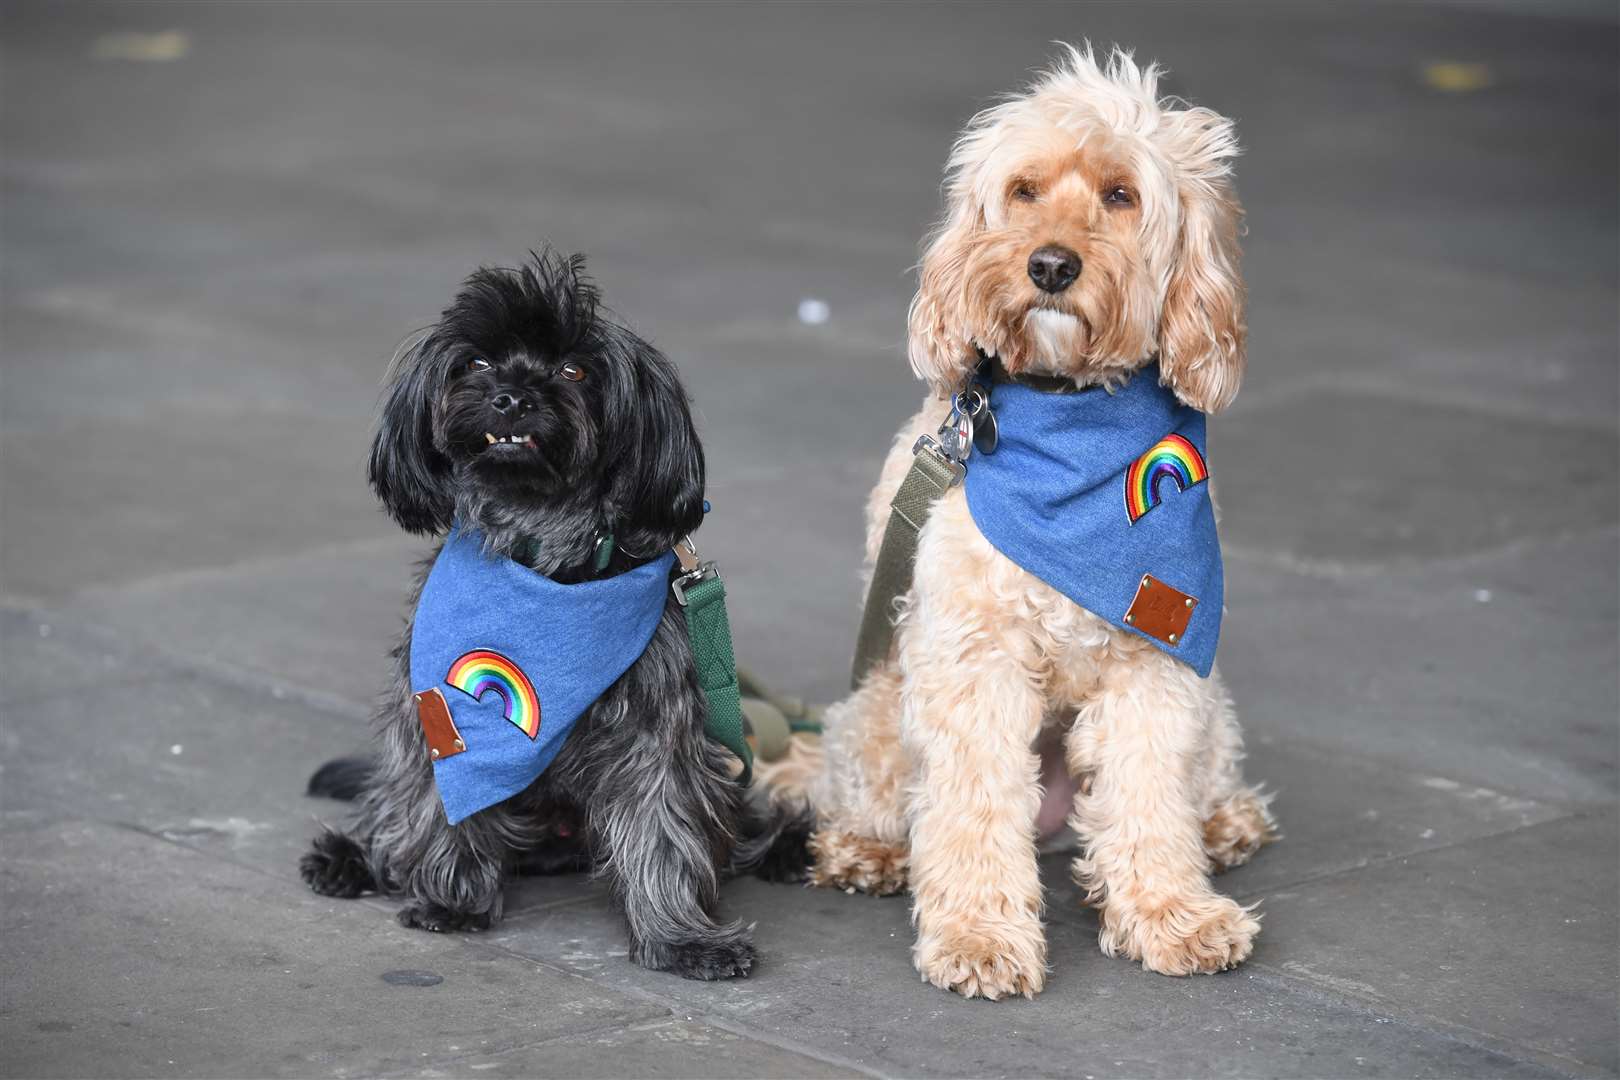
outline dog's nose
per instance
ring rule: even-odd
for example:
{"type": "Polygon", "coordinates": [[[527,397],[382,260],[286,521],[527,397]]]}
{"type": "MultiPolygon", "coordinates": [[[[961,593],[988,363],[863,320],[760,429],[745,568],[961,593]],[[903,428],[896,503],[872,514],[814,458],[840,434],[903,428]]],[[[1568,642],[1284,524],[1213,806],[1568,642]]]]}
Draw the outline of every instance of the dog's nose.
{"type": "Polygon", "coordinates": [[[1060,293],[1070,286],[1079,276],[1082,268],[1082,261],[1077,253],[1065,247],[1054,245],[1047,245],[1038,249],[1029,256],[1027,269],[1030,278],[1037,287],[1048,293],[1060,293]]]}
{"type": "Polygon", "coordinates": [[[521,416],[531,410],[532,405],[526,397],[513,395],[502,391],[490,400],[491,406],[495,411],[504,415],[521,416]]]}

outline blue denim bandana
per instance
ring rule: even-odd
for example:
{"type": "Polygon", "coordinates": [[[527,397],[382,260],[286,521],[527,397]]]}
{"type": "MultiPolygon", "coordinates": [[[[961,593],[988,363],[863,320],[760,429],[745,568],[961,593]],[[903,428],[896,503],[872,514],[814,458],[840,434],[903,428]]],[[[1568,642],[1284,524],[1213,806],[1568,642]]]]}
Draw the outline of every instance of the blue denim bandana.
{"type": "Polygon", "coordinates": [[[965,489],[971,516],[986,539],[1009,559],[1107,622],[1145,639],[1207,677],[1214,663],[1224,604],[1222,559],[1209,489],[1204,414],[1180,403],[1160,382],[1156,362],[1111,394],[1098,387],[1074,393],[1049,393],[1015,383],[995,384],[989,400],[1000,434],[994,452],[974,454],[968,462],[965,489]]]}
{"type": "Polygon", "coordinates": [[[484,553],[480,533],[457,526],[451,531],[423,587],[414,619],[410,652],[411,685],[418,694],[437,689],[445,701],[464,749],[449,751],[434,760],[435,779],[451,825],[526,789],[552,762],[578,719],[644,652],[664,611],[674,557],[672,553],[617,576],[570,585],[559,584],[512,560],[484,553]]]}

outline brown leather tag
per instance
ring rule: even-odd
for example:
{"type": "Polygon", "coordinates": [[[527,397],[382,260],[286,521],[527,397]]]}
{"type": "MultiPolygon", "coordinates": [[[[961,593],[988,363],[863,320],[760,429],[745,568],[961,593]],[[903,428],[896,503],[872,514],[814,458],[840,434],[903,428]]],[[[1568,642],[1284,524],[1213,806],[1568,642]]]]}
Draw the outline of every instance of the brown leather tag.
{"type": "Polygon", "coordinates": [[[420,722],[429,747],[430,757],[437,761],[466,751],[466,745],[455,725],[447,704],[438,688],[433,688],[414,695],[420,722]]]}
{"type": "Polygon", "coordinates": [[[1125,623],[1147,635],[1175,647],[1181,642],[1199,600],[1149,575],[1142,575],[1136,595],[1124,618],[1125,623]]]}

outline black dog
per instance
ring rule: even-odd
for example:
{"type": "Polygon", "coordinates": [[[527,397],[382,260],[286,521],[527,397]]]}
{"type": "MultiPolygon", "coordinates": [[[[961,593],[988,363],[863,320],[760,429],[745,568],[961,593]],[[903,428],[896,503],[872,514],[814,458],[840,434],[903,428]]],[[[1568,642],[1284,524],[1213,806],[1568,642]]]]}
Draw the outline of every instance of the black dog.
{"type": "MultiPolygon", "coordinates": [[[[301,860],[302,877],[319,894],[350,897],[371,889],[403,896],[402,924],[436,931],[485,929],[501,916],[503,880],[508,873],[594,867],[609,879],[628,924],[632,961],[702,980],[747,975],[755,957],[747,929],[713,919],[721,875],[731,869],[791,880],[805,868],[809,814],[748,796],[731,775],[727,753],[703,734],[707,705],[696,675],[683,607],[669,597],[646,651],[580,718],[548,769],[526,790],[451,826],[447,822],[410,682],[411,627],[394,653],[397,675],[377,718],[382,747],[377,761],[339,760],[325,766],[311,779],[310,793],[360,800],[359,820],[349,836],[328,831],[301,860]]],[[[520,270],[484,269],[472,274],[442,319],[394,362],[370,459],[369,479],[388,512],[410,532],[442,534],[456,521],[479,529],[489,552],[514,559],[563,584],[620,574],[661,555],[700,525],[703,516],[704,458],[675,368],[657,349],[603,315],[578,255],[566,260],[547,252],[520,270]],[[614,536],[612,561],[599,569],[600,540],[614,536]]],[[[431,559],[418,575],[412,599],[420,593],[431,559]]]]}

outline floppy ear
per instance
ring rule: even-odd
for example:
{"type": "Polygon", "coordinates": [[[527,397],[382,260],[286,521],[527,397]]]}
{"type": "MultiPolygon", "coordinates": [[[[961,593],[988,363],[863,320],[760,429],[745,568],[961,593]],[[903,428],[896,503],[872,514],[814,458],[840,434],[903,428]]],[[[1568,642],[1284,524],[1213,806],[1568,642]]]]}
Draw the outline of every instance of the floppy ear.
{"type": "Polygon", "coordinates": [[[436,333],[429,331],[397,356],[392,364],[379,413],[368,468],[368,480],[389,514],[406,530],[413,533],[444,532],[450,524],[454,505],[448,489],[450,460],[436,448],[433,438],[433,404],[443,387],[442,365],[437,362],[436,333]]]}
{"type": "Polygon", "coordinates": [[[607,431],[603,444],[604,463],[610,471],[608,497],[620,542],[630,551],[650,554],[666,550],[702,524],[705,462],[685,392],[673,364],[649,344],[639,341],[629,344],[628,381],[612,390],[604,411],[607,431]]]}
{"type": "Polygon", "coordinates": [[[1173,115],[1178,121],[1170,152],[1177,168],[1181,226],[1163,308],[1159,332],[1161,379],[1185,404],[1210,414],[1227,406],[1237,394],[1246,362],[1245,288],[1240,273],[1239,233],[1243,212],[1230,183],[1230,160],[1239,153],[1232,123],[1207,109],[1190,109],[1173,115]]]}
{"type": "Polygon", "coordinates": [[[952,187],[953,208],[928,245],[920,264],[918,288],[908,312],[908,351],[911,368],[937,393],[946,396],[957,389],[975,365],[974,344],[965,326],[966,266],[971,236],[985,226],[982,214],[972,203],[972,194],[959,184],[952,187]]]}

